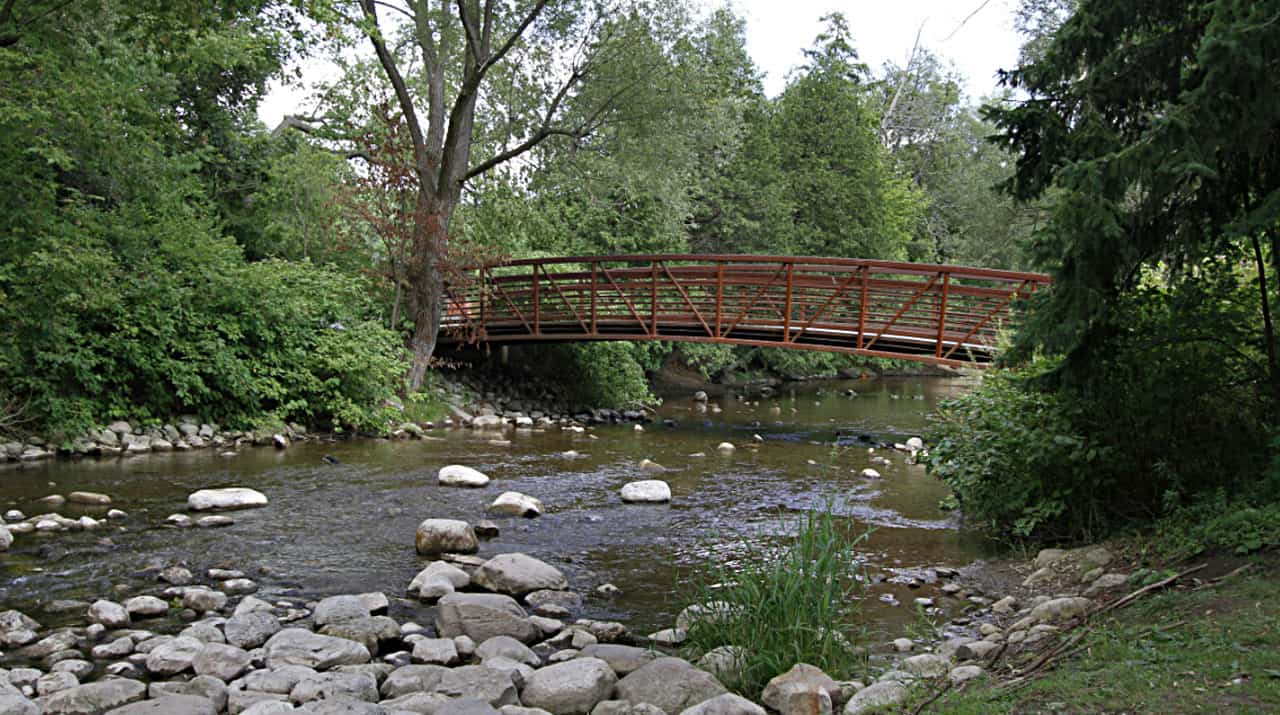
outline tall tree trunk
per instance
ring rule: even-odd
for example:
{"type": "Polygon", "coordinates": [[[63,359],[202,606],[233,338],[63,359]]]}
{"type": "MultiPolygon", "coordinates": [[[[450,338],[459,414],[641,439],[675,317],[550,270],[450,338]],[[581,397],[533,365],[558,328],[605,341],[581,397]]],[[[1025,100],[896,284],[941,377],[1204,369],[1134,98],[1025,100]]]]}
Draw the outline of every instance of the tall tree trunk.
{"type": "Polygon", "coordinates": [[[1271,305],[1267,283],[1267,271],[1260,240],[1255,233],[1252,240],[1259,281],[1260,300],[1264,324],[1264,336],[1268,363],[1269,381],[1271,389],[1272,407],[1273,411],[1280,403],[1280,365],[1277,361],[1277,353],[1275,333],[1271,312],[1271,305]]]}

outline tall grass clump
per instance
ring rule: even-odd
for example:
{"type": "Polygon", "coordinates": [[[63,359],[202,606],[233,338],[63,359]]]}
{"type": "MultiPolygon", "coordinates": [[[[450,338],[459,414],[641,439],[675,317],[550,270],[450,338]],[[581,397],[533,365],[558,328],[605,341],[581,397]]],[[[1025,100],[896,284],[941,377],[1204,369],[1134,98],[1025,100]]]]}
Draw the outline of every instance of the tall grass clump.
{"type": "Polygon", "coordinates": [[[796,519],[794,539],[784,545],[766,546],[762,540],[744,539],[745,558],[733,566],[717,566],[691,588],[690,600],[705,606],[704,616],[690,618],[686,648],[693,657],[725,645],[739,649],[734,672],[718,674],[727,687],[747,697],[757,698],[769,680],[801,661],[818,667],[837,679],[850,677],[862,669],[865,654],[855,646],[857,636],[854,618],[860,592],[854,546],[865,538],[865,534],[854,536],[829,505],[825,509],[805,513],[796,519]]]}

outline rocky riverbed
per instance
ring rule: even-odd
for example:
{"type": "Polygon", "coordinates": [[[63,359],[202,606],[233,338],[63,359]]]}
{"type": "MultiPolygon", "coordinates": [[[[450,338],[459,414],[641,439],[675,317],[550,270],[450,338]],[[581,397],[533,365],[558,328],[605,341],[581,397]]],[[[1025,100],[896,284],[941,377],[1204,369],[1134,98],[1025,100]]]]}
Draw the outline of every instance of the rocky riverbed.
{"type": "MultiPolygon", "coordinates": [[[[542,423],[509,402],[489,402],[498,425],[426,429],[394,439],[334,443],[292,439],[286,449],[240,437],[242,447],[153,453],[141,458],[17,463],[5,473],[9,551],[0,583],[5,677],[23,699],[54,713],[50,700],[60,693],[114,679],[137,680],[145,689],[129,707],[171,711],[151,703],[181,682],[209,684],[213,707],[230,710],[233,691],[271,692],[294,707],[395,710],[386,701],[412,695],[452,713],[462,692],[428,679],[419,690],[384,694],[391,673],[405,666],[477,673],[495,663],[479,646],[498,634],[515,639],[539,658],[507,674],[523,707],[542,701],[523,678],[548,667],[591,658],[602,660],[570,678],[601,698],[588,712],[650,712],[639,689],[620,686],[632,673],[602,655],[580,655],[594,644],[638,649],[663,662],[662,681],[684,674],[711,687],[735,661],[734,651],[696,653],[680,650],[691,618],[682,574],[711,563],[732,564],[744,539],[785,540],[792,514],[826,507],[875,529],[861,551],[868,667],[837,682],[801,667],[772,690],[856,711],[873,700],[902,694],[894,684],[980,676],[996,635],[1038,648],[1053,619],[1017,624],[1055,596],[1076,597],[1093,584],[1072,584],[1072,593],[1049,578],[1044,593],[1021,592],[1021,581],[991,582],[991,568],[964,567],[982,551],[936,503],[944,492],[913,461],[920,415],[953,388],[941,381],[856,381],[804,391],[672,398],[639,429],[613,423],[626,415],[541,415],[542,423]],[[235,640],[237,611],[255,611],[258,626],[358,642],[368,661],[307,666],[321,682],[356,670],[374,679],[376,697],[360,689],[357,705],[337,701],[353,692],[298,687],[287,678],[264,690],[256,680],[293,665],[269,659],[265,641],[252,645],[235,640]],[[207,656],[249,654],[245,671],[219,679],[228,694],[224,705],[195,659],[213,644],[207,656]],[[509,633],[450,631],[449,613],[474,615],[477,600],[486,606],[481,623],[505,623],[509,633]],[[336,593],[370,602],[332,621],[320,605],[336,593]],[[904,625],[916,623],[919,613],[935,626],[935,636],[903,644],[904,625]],[[175,664],[150,668],[149,655],[169,639],[179,642],[175,664]],[[1019,602],[1008,616],[995,610],[1011,594],[1019,602]]],[[[743,703],[725,698],[696,712],[759,712],[743,703]]],[[[754,707],[807,713],[759,692],[754,707]]],[[[677,713],[703,703],[684,700],[668,710],[677,713]]]]}

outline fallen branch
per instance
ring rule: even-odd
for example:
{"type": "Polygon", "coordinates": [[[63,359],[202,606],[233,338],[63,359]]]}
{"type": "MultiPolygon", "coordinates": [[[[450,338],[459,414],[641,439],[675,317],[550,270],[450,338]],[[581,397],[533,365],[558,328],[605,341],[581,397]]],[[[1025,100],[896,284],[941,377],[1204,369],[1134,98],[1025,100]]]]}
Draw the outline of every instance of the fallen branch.
{"type": "Polygon", "coordinates": [[[1226,580],[1239,575],[1252,568],[1254,563],[1247,563],[1222,576],[1210,580],[1196,587],[1193,591],[1198,591],[1214,587],[1226,580]]]}
{"type": "Polygon", "coordinates": [[[1095,613],[1103,613],[1126,607],[1139,598],[1153,591],[1160,590],[1189,575],[1205,568],[1209,565],[1205,563],[1191,568],[1137,590],[1122,598],[1112,602],[1096,610],[1095,613]]]}

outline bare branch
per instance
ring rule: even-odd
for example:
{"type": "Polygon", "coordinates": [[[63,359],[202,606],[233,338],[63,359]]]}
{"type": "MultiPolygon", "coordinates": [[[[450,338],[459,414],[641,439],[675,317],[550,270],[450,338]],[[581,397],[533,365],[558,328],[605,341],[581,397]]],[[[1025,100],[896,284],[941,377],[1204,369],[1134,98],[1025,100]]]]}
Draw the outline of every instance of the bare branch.
{"type": "Polygon", "coordinates": [[[512,148],[502,151],[468,171],[463,178],[464,182],[469,179],[487,172],[496,166],[512,159],[528,151],[550,136],[559,135],[578,136],[573,130],[557,129],[552,128],[555,117],[569,92],[584,76],[575,70],[557,92],[548,106],[539,128],[529,138],[512,148]]]}
{"type": "Polygon", "coordinates": [[[470,16],[467,6],[466,0],[455,0],[459,17],[467,37],[467,46],[477,67],[481,66],[484,61],[481,55],[483,45],[480,30],[476,25],[476,19],[470,16]]]}
{"type": "Polygon", "coordinates": [[[486,58],[484,62],[478,69],[481,76],[505,56],[519,40],[527,29],[541,13],[548,0],[539,0],[525,17],[517,28],[498,50],[486,58]]]}
{"type": "Polygon", "coordinates": [[[412,98],[395,62],[394,58],[387,49],[379,28],[375,0],[361,0],[361,5],[366,17],[373,25],[372,30],[366,32],[373,45],[378,58],[393,86],[395,93],[413,142],[416,168],[420,181],[434,190],[435,184],[427,163],[427,149],[412,98]]]}
{"type": "Polygon", "coordinates": [[[407,10],[399,6],[391,4],[382,0],[375,0],[376,4],[387,9],[398,13],[411,20],[414,20],[414,15],[407,10]]]}

